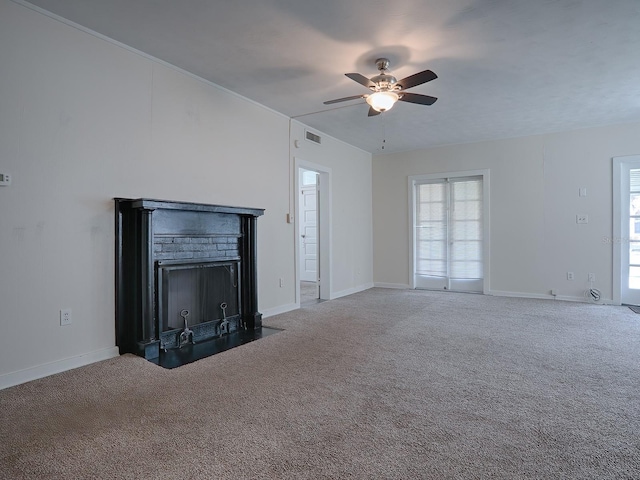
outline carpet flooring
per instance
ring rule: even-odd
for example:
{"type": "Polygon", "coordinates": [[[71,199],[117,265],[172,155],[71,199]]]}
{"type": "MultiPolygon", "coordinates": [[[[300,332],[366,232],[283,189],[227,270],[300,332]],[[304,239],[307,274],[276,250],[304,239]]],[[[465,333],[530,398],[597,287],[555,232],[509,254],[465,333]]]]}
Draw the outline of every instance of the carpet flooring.
{"type": "Polygon", "coordinates": [[[565,302],[423,291],[373,289],[266,319],[265,324],[285,331],[179,368],[167,370],[134,356],[126,355],[0,391],[0,478],[7,479],[631,479],[640,479],[640,320],[629,308],[565,302]]]}

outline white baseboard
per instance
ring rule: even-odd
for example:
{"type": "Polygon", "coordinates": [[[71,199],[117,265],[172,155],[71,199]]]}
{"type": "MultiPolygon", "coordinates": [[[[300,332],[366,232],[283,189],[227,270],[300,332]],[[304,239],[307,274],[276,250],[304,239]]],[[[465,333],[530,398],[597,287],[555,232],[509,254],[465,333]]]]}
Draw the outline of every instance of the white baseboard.
{"type": "Polygon", "coordinates": [[[333,292],[330,299],[335,299],[339,298],[364,291],[374,287],[373,283],[366,284],[355,287],[337,292],[333,292]]]}
{"type": "MultiPolygon", "coordinates": [[[[573,302],[592,303],[596,304],[595,302],[591,302],[583,296],[556,295],[546,294],[533,294],[520,292],[502,291],[497,291],[493,290],[486,292],[486,295],[497,296],[520,298],[547,299],[573,302]]],[[[610,305],[614,304],[611,299],[602,298],[597,304],[610,305]]]]}
{"type": "Polygon", "coordinates": [[[276,307],[270,309],[266,309],[262,311],[262,319],[266,318],[291,311],[300,308],[300,304],[292,303],[294,304],[289,304],[276,307]]]}
{"type": "Polygon", "coordinates": [[[374,285],[377,288],[399,289],[409,289],[411,285],[407,284],[386,283],[382,282],[375,282],[374,285]]]}
{"type": "Polygon", "coordinates": [[[484,293],[487,295],[494,296],[508,297],[521,298],[544,299],[560,299],[560,297],[548,294],[534,294],[521,292],[503,291],[490,290],[484,293]]]}
{"type": "Polygon", "coordinates": [[[64,359],[32,367],[15,372],[0,375],[0,389],[3,389],[34,380],[62,372],[119,356],[119,351],[117,347],[111,347],[64,359]]]}

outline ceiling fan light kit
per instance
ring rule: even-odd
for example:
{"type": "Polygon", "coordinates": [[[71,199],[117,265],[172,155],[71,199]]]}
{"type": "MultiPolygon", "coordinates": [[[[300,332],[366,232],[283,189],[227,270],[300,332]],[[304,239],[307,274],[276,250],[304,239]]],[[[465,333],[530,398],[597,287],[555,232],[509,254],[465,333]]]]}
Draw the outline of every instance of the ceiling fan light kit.
{"type": "Polygon", "coordinates": [[[380,91],[367,96],[365,100],[376,111],[381,113],[386,111],[392,108],[395,103],[399,100],[399,96],[396,92],[390,91],[380,91]]]}
{"type": "Polygon", "coordinates": [[[374,116],[391,109],[398,100],[423,105],[432,105],[438,98],[425,95],[403,92],[407,89],[433,80],[438,77],[433,71],[427,70],[414,74],[399,81],[392,75],[388,73],[389,60],[385,58],[380,58],[375,61],[380,74],[373,77],[368,78],[358,73],[348,73],[344,75],[370,89],[373,93],[340,98],[324,102],[325,105],[351,100],[364,98],[366,102],[370,107],[368,116],[374,116]]]}

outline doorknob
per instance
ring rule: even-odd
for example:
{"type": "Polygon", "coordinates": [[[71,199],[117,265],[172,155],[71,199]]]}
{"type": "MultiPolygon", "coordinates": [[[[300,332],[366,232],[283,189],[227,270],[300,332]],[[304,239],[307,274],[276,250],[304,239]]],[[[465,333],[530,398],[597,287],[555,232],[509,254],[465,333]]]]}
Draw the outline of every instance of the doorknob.
{"type": "Polygon", "coordinates": [[[302,239],[303,238],[306,238],[306,235],[305,234],[301,234],[302,239]]]}

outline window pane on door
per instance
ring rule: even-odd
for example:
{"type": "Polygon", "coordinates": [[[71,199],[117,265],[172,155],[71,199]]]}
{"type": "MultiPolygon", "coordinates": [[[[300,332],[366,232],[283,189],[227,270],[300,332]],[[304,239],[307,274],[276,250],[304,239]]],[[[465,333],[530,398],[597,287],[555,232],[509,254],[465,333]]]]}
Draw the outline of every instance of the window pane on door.
{"type": "Polygon", "coordinates": [[[416,260],[415,264],[416,274],[421,275],[444,277],[447,275],[447,266],[446,262],[447,254],[446,187],[444,183],[430,183],[417,186],[416,197],[416,260]]]}
{"type": "Polygon", "coordinates": [[[482,266],[482,178],[471,178],[462,180],[451,181],[450,248],[451,267],[450,278],[467,279],[479,279],[483,277],[482,266]]]}
{"type": "Polygon", "coordinates": [[[636,241],[629,241],[629,265],[640,265],[640,242],[636,241]]]}
{"type": "Polygon", "coordinates": [[[630,217],[629,222],[629,239],[632,240],[640,241],[640,217],[630,217]]]}
{"type": "Polygon", "coordinates": [[[630,266],[629,269],[629,288],[632,289],[640,289],[640,267],[636,266],[630,266]]]}
{"type": "Polygon", "coordinates": [[[431,221],[429,225],[417,228],[417,243],[416,268],[417,272],[424,275],[446,276],[446,235],[444,231],[444,225],[434,225],[431,221]]]}
{"type": "Polygon", "coordinates": [[[631,193],[630,198],[630,215],[632,216],[637,215],[635,216],[640,215],[640,193],[631,193]]]}

